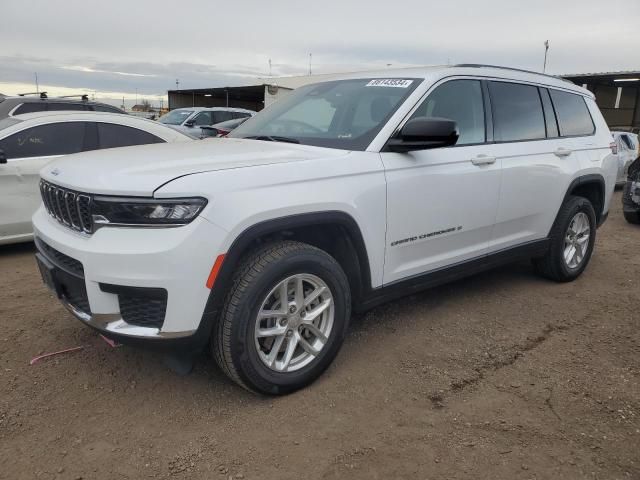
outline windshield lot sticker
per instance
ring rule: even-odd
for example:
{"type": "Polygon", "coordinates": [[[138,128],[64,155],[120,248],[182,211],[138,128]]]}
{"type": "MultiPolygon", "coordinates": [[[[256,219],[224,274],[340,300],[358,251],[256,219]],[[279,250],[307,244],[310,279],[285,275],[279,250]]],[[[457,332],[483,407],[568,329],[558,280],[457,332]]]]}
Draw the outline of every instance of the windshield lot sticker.
{"type": "Polygon", "coordinates": [[[370,87],[385,87],[404,88],[408,88],[413,82],[413,80],[393,79],[376,79],[371,81],[365,86],[370,87]]]}

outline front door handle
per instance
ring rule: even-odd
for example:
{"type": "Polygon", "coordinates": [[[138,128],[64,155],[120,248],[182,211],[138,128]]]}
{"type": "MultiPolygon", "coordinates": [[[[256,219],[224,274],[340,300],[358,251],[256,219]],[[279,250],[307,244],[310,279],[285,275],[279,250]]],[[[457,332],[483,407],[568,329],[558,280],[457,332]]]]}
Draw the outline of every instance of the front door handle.
{"type": "Polygon", "coordinates": [[[554,153],[556,156],[561,157],[566,157],[572,154],[572,150],[563,147],[559,147],[554,153]]]}
{"type": "Polygon", "coordinates": [[[478,166],[494,164],[496,161],[496,157],[486,156],[488,155],[481,154],[471,159],[471,161],[474,165],[478,166]]]}

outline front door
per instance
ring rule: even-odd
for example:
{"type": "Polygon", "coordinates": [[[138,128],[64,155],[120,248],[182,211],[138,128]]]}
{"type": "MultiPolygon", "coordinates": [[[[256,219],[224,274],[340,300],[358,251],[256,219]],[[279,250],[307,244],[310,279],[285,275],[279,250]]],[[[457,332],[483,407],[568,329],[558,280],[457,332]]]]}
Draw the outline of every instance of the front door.
{"type": "Polygon", "coordinates": [[[386,284],[483,256],[487,251],[496,217],[501,181],[501,166],[493,152],[493,146],[487,143],[483,87],[479,80],[469,79],[446,80],[431,91],[410,117],[441,117],[456,120],[460,136],[456,146],[405,153],[383,152],[381,156],[385,167],[387,183],[387,229],[384,280],[386,284]]]}

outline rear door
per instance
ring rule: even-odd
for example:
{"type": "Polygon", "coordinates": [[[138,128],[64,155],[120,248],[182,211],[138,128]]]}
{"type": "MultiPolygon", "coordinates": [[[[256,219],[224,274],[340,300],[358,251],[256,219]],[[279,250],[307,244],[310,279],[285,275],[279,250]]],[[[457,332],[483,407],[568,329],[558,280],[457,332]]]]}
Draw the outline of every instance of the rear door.
{"type": "Polygon", "coordinates": [[[456,121],[460,136],[456,145],[452,147],[402,153],[381,152],[387,180],[387,238],[384,280],[386,284],[484,255],[487,251],[495,220],[500,189],[500,162],[496,160],[492,145],[488,143],[485,106],[486,100],[482,82],[476,79],[450,79],[433,88],[410,117],[443,117],[456,121]]]}
{"type": "Polygon", "coordinates": [[[0,234],[0,238],[31,234],[31,217],[38,207],[41,201],[38,187],[40,170],[48,163],[59,156],[84,151],[86,122],[65,122],[34,126],[0,139],[0,149],[4,150],[8,163],[0,166],[0,234]]]}
{"type": "Polygon", "coordinates": [[[581,164],[587,157],[592,137],[579,136],[579,132],[588,129],[593,133],[593,125],[587,112],[587,118],[590,123],[586,127],[578,102],[582,102],[582,108],[587,109],[581,96],[562,91],[550,90],[533,85],[504,81],[491,81],[489,85],[493,115],[494,132],[497,153],[502,160],[502,186],[496,224],[490,250],[497,251],[546,238],[575,173],[581,169],[581,164]]]}

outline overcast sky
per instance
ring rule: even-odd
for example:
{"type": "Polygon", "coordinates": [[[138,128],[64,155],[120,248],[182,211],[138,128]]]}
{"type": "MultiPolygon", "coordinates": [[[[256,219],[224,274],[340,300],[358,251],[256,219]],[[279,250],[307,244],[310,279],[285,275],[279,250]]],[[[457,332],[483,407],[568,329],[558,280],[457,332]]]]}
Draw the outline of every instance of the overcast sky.
{"type": "Polygon", "coordinates": [[[453,0],[434,2],[423,0],[327,0],[319,1],[249,0],[221,1],[205,0],[172,1],[158,0],[1,0],[0,5],[0,93],[13,94],[34,89],[34,72],[38,73],[41,88],[55,94],[96,91],[96,98],[135,98],[136,91],[156,103],[179,78],[181,88],[215,87],[240,85],[269,74],[269,59],[272,59],[272,75],[307,75],[311,52],[313,73],[326,73],[398,66],[457,63],[484,63],[542,70],[545,39],[550,41],[548,72],[556,74],[630,70],[640,70],[640,0],[453,0]]]}

